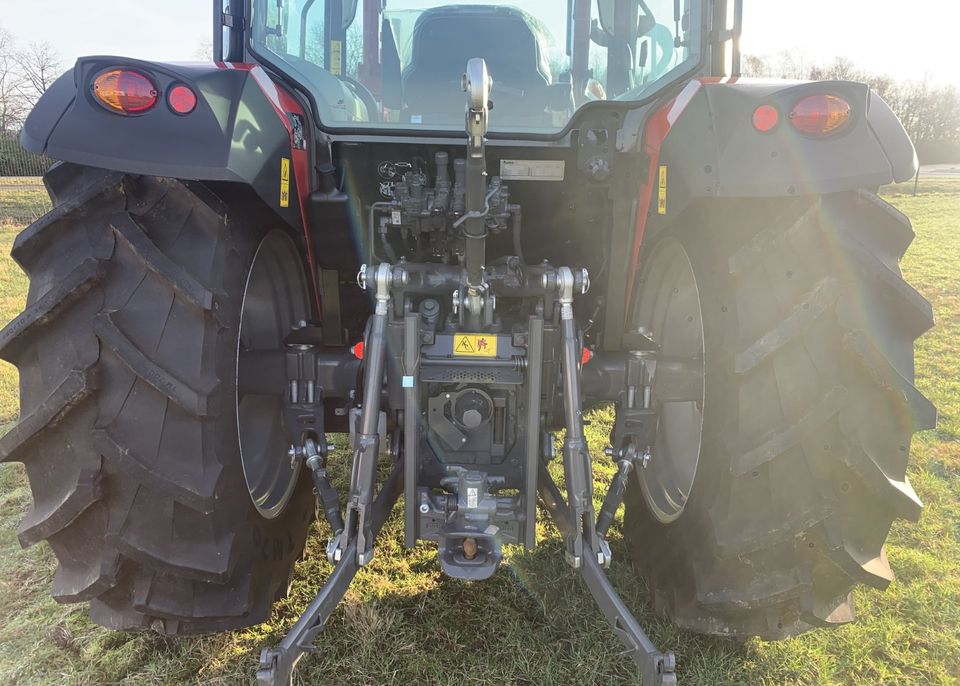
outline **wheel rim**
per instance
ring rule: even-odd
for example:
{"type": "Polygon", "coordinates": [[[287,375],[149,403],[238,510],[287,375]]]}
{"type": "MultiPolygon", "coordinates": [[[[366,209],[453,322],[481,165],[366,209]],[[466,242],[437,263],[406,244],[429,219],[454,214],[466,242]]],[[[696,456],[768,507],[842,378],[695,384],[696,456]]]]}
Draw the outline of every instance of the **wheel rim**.
{"type": "Polygon", "coordinates": [[[645,284],[637,307],[635,322],[652,336],[662,351],[654,366],[651,387],[651,402],[659,411],[659,423],[650,461],[637,474],[645,500],[652,514],[660,521],[666,523],[676,520],[683,512],[695,481],[700,456],[703,424],[704,384],[704,355],[703,322],[699,291],[691,261],[681,243],[674,239],[664,239],[651,254],[641,282],[645,284]]]}
{"type": "MultiPolygon", "coordinates": [[[[307,284],[296,248],[288,236],[280,231],[273,231],[262,240],[256,251],[247,279],[243,296],[237,358],[237,381],[241,365],[256,355],[259,360],[267,352],[283,352],[283,341],[294,325],[308,318],[307,284]]],[[[296,485],[300,469],[299,461],[293,464],[288,456],[282,421],[282,380],[278,380],[278,391],[273,394],[242,392],[237,386],[237,423],[240,453],[245,481],[251,498],[257,510],[264,518],[272,519],[281,513],[290,499],[296,485]]]]}

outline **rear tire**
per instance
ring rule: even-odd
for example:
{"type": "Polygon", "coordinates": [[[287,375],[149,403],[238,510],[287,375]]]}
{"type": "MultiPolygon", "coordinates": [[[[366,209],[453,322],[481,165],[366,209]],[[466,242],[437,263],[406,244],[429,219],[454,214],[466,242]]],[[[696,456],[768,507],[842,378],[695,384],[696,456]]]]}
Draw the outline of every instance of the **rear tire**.
{"type": "MultiPolygon", "coordinates": [[[[935,408],[914,388],[913,341],[933,324],[931,306],[902,279],[898,263],[914,236],[908,219],[872,193],[858,192],[782,201],[743,201],[706,209],[696,226],[673,232],[648,248],[642,280],[654,272],[664,244],[679,241],[693,266],[702,313],[704,388],[702,436],[694,480],[679,514],[670,522],[649,506],[640,481],[652,478],[639,469],[626,494],[625,533],[636,565],[649,581],[655,607],[683,628],[707,634],[778,639],[817,626],[835,626],[855,619],[851,588],[860,583],[883,589],[894,579],[882,547],[894,518],[917,519],[922,506],[905,475],[912,432],[935,425],[935,408]]],[[[666,286],[658,279],[641,283],[641,299],[657,298],[666,286]]],[[[665,457],[654,451],[651,464],[665,457]]]]}
{"type": "Polygon", "coordinates": [[[301,553],[313,513],[311,487],[301,479],[282,512],[270,520],[259,515],[246,486],[239,453],[235,388],[238,328],[247,273],[266,230],[241,224],[206,187],[162,178],[136,177],[61,163],[45,177],[55,208],[19,235],[11,253],[31,279],[26,310],[0,332],[0,356],[16,365],[20,374],[21,420],[0,442],[0,460],[24,462],[35,502],[17,532],[23,546],[47,539],[59,561],[51,593],[60,602],[90,601],[92,619],[103,626],[120,629],[148,627],[170,634],[216,631],[245,627],[268,619],[273,601],[285,594],[292,566],[301,553]]]}

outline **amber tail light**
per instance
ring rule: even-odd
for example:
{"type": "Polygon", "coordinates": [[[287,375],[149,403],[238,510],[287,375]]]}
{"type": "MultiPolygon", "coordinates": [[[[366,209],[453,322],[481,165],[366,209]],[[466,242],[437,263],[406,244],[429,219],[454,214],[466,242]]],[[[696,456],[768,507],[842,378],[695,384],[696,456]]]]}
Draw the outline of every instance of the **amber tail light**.
{"type": "Polygon", "coordinates": [[[851,117],[851,108],[848,102],[839,96],[827,94],[816,94],[805,97],[795,104],[789,116],[789,120],[794,129],[804,134],[818,136],[826,135],[837,132],[846,126],[851,117]]]}
{"type": "Polygon", "coordinates": [[[114,69],[102,73],[94,80],[93,91],[96,100],[109,110],[119,114],[129,115],[143,113],[155,106],[159,97],[157,90],[150,79],[136,71],[121,69],[114,69]]]}

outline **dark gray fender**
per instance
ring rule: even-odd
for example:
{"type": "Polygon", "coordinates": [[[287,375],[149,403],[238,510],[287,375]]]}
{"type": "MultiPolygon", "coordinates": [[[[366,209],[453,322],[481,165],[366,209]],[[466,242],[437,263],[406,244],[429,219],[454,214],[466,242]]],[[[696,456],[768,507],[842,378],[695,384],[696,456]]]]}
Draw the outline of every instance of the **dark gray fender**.
{"type": "Polygon", "coordinates": [[[668,167],[668,214],[674,214],[695,198],[714,197],[748,198],[819,194],[874,187],[911,178],[917,171],[917,157],[909,137],[887,104],[864,84],[840,81],[801,83],[783,81],[742,79],[730,81],[705,81],[682,110],[662,144],[660,164],[668,167]],[[838,133],[820,138],[799,134],[787,119],[794,105],[806,95],[824,92],[844,97],[851,105],[852,122],[838,133]],[[752,112],[761,104],[772,104],[780,113],[779,123],[771,132],[759,133],[752,124],[752,112]]]}
{"type": "Polygon", "coordinates": [[[265,203],[293,226],[302,226],[296,175],[291,173],[288,206],[281,206],[281,158],[291,159],[291,115],[282,109],[279,90],[260,68],[243,65],[189,64],[165,64],[115,57],[85,57],[51,86],[30,114],[21,133],[21,142],[26,149],[58,160],[136,174],[171,177],[180,179],[237,182],[251,186],[265,203]],[[108,111],[94,100],[91,83],[103,70],[119,66],[136,69],[153,79],[162,99],[173,85],[188,84],[198,95],[197,109],[185,116],[174,113],[164,100],[144,114],[124,117],[108,111]]]}

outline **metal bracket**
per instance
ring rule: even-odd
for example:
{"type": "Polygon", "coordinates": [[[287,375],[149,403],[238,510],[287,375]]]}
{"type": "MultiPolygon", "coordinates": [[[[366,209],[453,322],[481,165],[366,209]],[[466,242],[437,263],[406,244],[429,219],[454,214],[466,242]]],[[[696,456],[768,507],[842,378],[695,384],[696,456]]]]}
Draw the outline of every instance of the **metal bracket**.
{"type": "Polygon", "coordinates": [[[473,157],[482,157],[484,148],[483,143],[487,130],[489,118],[489,102],[492,83],[485,60],[481,58],[473,58],[468,61],[466,73],[463,75],[462,88],[468,95],[466,118],[466,129],[469,139],[468,148],[469,154],[473,157]]]}
{"type": "Polygon", "coordinates": [[[222,12],[222,25],[233,30],[240,31],[244,30],[246,26],[243,16],[226,12],[222,12]]]}
{"type": "Polygon", "coordinates": [[[324,416],[323,389],[318,380],[317,360],[319,347],[315,342],[323,335],[317,330],[304,325],[292,331],[285,339],[285,368],[287,384],[283,399],[282,416],[285,435],[291,460],[302,459],[304,441],[310,437],[316,441],[321,455],[325,457],[327,444],[324,432],[324,416]]]}
{"type": "Polygon", "coordinates": [[[645,469],[650,457],[649,449],[638,449],[637,445],[629,441],[626,446],[619,451],[609,447],[606,452],[617,464],[618,469],[612,480],[599,512],[596,527],[598,535],[605,538],[624,497],[630,474],[636,469],[645,469]]]}

